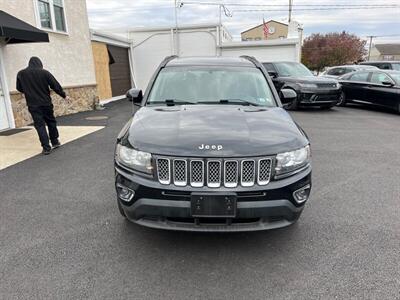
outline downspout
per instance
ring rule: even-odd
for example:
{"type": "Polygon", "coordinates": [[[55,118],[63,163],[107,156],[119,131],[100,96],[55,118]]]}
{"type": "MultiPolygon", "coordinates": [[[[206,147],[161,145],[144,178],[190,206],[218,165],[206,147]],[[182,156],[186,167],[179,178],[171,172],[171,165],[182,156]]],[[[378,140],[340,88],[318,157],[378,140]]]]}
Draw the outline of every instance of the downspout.
{"type": "Polygon", "coordinates": [[[220,25],[218,25],[216,29],[217,39],[217,49],[218,47],[217,55],[220,56],[221,56],[222,52],[221,45],[221,34],[220,25]]]}
{"type": "Polygon", "coordinates": [[[4,42],[0,39],[0,84],[2,88],[3,92],[3,96],[5,101],[5,105],[9,128],[15,128],[15,121],[14,117],[11,103],[10,94],[6,78],[5,67],[4,59],[3,54],[3,49],[5,46],[4,42]]]}
{"type": "Polygon", "coordinates": [[[131,79],[131,84],[134,88],[138,88],[137,87],[134,70],[134,55],[133,41],[130,41],[129,52],[129,61],[130,65],[131,79]]]}
{"type": "Polygon", "coordinates": [[[175,50],[174,35],[174,31],[171,27],[170,33],[171,39],[171,55],[174,55],[176,53],[175,50]]]}

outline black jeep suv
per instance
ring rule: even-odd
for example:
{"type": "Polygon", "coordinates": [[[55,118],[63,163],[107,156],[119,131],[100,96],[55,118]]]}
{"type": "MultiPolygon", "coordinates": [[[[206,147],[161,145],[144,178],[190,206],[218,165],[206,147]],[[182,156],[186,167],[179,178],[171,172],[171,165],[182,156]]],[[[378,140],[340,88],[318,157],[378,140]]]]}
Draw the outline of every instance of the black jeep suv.
{"type": "Polygon", "coordinates": [[[340,85],[337,80],[328,78],[314,76],[310,70],[301,63],[293,62],[267,62],[263,64],[272,78],[275,87],[279,93],[283,88],[288,89],[292,89],[298,94],[297,99],[285,107],[289,109],[294,110],[301,106],[318,106],[322,108],[328,109],[336,105],[339,101],[341,93],[340,85]]]}
{"type": "MultiPolygon", "coordinates": [[[[127,97],[140,107],[118,135],[115,156],[115,179],[118,206],[122,215],[138,224],[155,228],[194,231],[247,231],[277,228],[293,224],[299,217],[309,196],[311,188],[311,167],[309,142],[305,133],[292,119],[284,109],[269,77],[262,65],[252,57],[230,58],[186,58],[168,57],[159,66],[149,84],[145,94],[135,88],[127,92],[127,97]]],[[[293,101],[296,96],[295,91],[282,89],[281,93],[285,101],[293,101]]]]}

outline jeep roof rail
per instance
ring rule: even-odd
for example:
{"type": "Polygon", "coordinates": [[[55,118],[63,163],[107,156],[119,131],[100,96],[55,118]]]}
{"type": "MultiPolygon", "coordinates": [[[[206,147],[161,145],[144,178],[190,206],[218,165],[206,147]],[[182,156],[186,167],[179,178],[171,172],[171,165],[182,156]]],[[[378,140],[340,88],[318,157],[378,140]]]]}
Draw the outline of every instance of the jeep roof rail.
{"type": "Polygon", "coordinates": [[[253,63],[256,67],[261,68],[262,68],[262,65],[255,57],[246,55],[243,55],[239,57],[247,60],[253,63]]]}
{"type": "Polygon", "coordinates": [[[170,55],[172,56],[168,56],[165,58],[164,59],[161,63],[160,66],[161,68],[165,67],[168,63],[169,62],[174,59],[179,57],[177,56],[179,55],[170,55]]]}

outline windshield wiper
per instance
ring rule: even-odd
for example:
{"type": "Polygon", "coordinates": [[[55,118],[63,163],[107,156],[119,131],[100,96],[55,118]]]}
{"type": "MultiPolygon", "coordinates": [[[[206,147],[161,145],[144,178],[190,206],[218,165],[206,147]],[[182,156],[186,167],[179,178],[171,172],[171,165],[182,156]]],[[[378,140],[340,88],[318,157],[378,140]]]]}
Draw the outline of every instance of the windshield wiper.
{"type": "Polygon", "coordinates": [[[168,106],[180,105],[189,104],[197,104],[199,103],[195,101],[191,101],[176,99],[166,99],[162,101],[151,101],[150,104],[161,104],[165,103],[168,106]]]}
{"type": "Polygon", "coordinates": [[[253,106],[261,106],[257,103],[255,103],[247,100],[239,99],[220,99],[219,102],[222,103],[226,104],[227,103],[238,103],[245,104],[253,106]]]}

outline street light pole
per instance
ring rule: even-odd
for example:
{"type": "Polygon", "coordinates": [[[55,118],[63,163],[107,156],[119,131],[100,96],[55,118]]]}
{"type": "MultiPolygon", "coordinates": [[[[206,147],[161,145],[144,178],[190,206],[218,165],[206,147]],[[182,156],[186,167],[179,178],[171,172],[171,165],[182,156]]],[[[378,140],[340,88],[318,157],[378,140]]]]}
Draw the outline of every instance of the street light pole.
{"type": "MultiPolygon", "coordinates": [[[[221,4],[217,7],[219,7],[219,23],[218,21],[219,26],[217,31],[218,35],[218,47],[222,46],[221,45],[222,40],[221,36],[222,22],[222,8],[223,6],[221,4]]],[[[220,47],[219,54],[220,55],[221,55],[221,51],[222,51],[220,47]]]]}
{"type": "Polygon", "coordinates": [[[293,0],[289,0],[289,15],[288,20],[289,24],[291,22],[292,14],[292,10],[293,0]]]}
{"type": "Polygon", "coordinates": [[[174,0],[174,4],[175,22],[175,54],[179,56],[179,50],[178,33],[178,0],[174,0]]]}

